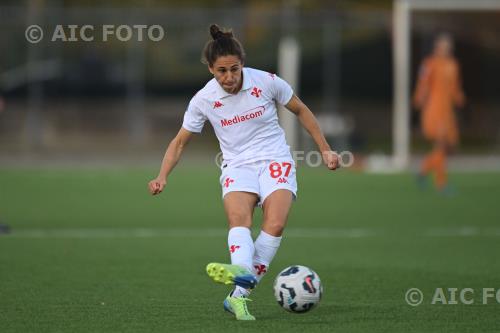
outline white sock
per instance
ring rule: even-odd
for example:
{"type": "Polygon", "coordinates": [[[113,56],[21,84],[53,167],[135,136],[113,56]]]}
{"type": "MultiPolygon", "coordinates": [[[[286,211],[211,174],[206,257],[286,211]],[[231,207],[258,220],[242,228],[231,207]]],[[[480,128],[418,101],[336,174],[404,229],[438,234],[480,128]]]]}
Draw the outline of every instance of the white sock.
{"type": "Polygon", "coordinates": [[[246,268],[249,272],[253,272],[253,259],[255,250],[253,240],[251,236],[251,230],[245,227],[234,227],[229,230],[228,237],[228,245],[230,253],[231,259],[231,263],[234,265],[238,265],[246,268]]]}
{"type": "Polygon", "coordinates": [[[261,231],[254,244],[255,250],[253,261],[253,272],[256,277],[259,282],[267,272],[268,268],[274,257],[280,245],[282,237],[276,237],[269,234],[261,230],[261,231]]]}
{"type": "Polygon", "coordinates": [[[239,297],[241,296],[248,297],[250,293],[250,290],[244,288],[239,286],[235,286],[235,289],[232,291],[231,296],[232,297],[239,297]]]}

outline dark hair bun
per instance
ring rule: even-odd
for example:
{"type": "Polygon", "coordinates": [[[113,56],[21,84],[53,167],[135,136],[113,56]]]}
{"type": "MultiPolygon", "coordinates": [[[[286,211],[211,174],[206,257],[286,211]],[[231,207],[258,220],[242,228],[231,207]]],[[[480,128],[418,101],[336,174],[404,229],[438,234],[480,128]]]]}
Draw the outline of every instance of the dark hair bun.
{"type": "Polygon", "coordinates": [[[215,40],[222,38],[229,38],[233,37],[233,36],[232,32],[225,32],[221,31],[220,27],[216,24],[212,24],[210,27],[210,33],[214,41],[215,40]]]}
{"type": "Polygon", "coordinates": [[[231,55],[237,56],[243,65],[245,58],[245,52],[240,42],[233,36],[233,32],[229,29],[222,30],[216,23],[209,26],[210,38],[206,43],[202,52],[202,57],[201,59],[202,63],[207,64],[211,67],[219,57],[231,55]]]}

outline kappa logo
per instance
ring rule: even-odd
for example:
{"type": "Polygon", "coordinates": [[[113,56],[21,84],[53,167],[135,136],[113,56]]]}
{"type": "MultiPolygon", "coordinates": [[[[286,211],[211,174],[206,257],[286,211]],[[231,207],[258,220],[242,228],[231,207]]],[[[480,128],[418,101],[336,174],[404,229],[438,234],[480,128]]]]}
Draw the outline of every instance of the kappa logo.
{"type": "Polygon", "coordinates": [[[272,73],[268,73],[270,77],[274,80],[275,76],[276,75],[272,73]]]}
{"type": "Polygon", "coordinates": [[[233,253],[238,249],[241,247],[237,245],[231,245],[230,248],[230,252],[233,253]]]}
{"type": "Polygon", "coordinates": [[[261,264],[259,265],[254,265],[254,267],[257,271],[257,275],[262,275],[267,272],[267,269],[265,265],[261,264]]]}
{"type": "Polygon", "coordinates": [[[259,98],[262,92],[262,90],[256,87],[253,87],[251,94],[252,95],[256,97],[257,98],[259,98]]]}
{"type": "Polygon", "coordinates": [[[277,184],[284,183],[288,183],[287,179],[283,177],[280,177],[277,182],[277,184]]]}
{"type": "Polygon", "coordinates": [[[224,186],[227,188],[231,185],[230,184],[234,182],[234,179],[232,179],[229,177],[228,176],[225,180],[224,186]]]}
{"type": "Polygon", "coordinates": [[[213,109],[222,107],[224,105],[219,101],[218,101],[214,102],[214,104],[213,109]]]}

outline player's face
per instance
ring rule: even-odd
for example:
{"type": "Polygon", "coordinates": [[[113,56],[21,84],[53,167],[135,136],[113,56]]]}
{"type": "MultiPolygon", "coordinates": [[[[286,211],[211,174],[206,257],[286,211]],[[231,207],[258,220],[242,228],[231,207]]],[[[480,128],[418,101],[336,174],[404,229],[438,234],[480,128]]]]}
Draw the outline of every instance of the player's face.
{"type": "Polygon", "coordinates": [[[451,41],[447,38],[441,38],[436,41],[435,46],[435,53],[438,55],[446,57],[446,56],[450,56],[452,53],[452,45],[451,41]]]}
{"type": "Polygon", "coordinates": [[[233,94],[237,93],[241,89],[242,83],[242,71],[243,65],[239,57],[232,55],[218,57],[217,59],[213,64],[213,66],[209,66],[209,70],[214,76],[217,81],[222,87],[226,92],[233,94]]]}

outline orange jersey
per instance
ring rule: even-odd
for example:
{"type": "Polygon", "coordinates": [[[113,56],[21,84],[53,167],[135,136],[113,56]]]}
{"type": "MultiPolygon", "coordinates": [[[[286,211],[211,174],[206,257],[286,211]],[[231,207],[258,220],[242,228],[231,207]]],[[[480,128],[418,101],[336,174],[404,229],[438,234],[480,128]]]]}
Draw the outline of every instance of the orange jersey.
{"type": "Polygon", "coordinates": [[[450,145],[454,145],[458,143],[458,128],[454,111],[454,107],[464,104],[464,96],[461,87],[459,68],[455,59],[450,57],[431,56],[425,59],[421,67],[417,84],[414,96],[414,103],[417,107],[422,109],[422,128],[424,136],[430,140],[443,140],[450,145]]]}

